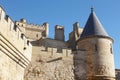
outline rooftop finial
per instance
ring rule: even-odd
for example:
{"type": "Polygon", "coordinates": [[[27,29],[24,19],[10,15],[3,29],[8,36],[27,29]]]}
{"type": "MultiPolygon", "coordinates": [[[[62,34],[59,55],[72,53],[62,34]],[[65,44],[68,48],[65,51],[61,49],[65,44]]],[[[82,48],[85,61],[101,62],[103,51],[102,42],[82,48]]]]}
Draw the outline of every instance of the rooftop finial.
{"type": "Polygon", "coordinates": [[[94,10],[93,5],[91,8],[91,14],[94,10]]]}

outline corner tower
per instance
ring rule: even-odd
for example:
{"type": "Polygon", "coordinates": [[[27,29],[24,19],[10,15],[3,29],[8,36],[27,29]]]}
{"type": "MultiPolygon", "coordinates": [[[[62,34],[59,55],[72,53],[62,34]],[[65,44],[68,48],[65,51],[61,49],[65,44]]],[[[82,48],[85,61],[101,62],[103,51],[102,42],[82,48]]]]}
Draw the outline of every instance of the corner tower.
{"type": "Polygon", "coordinates": [[[81,50],[85,50],[86,54],[85,53],[86,57],[86,80],[115,80],[115,73],[114,64],[113,53],[112,49],[113,39],[110,37],[108,35],[104,29],[103,27],[92,8],[91,7],[91,12],[87,22],[83,31],[79,40],[78,41],[78,48],[81,50]]]}

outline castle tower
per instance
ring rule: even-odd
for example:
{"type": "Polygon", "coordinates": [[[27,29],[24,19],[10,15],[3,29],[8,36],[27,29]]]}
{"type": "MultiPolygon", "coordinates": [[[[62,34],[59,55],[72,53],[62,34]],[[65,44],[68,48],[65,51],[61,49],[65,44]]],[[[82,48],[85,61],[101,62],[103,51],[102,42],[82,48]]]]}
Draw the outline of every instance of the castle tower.
{"type": "Polygon", "coordinates": [[[86,51],[85,56],[86,54],[86,80],[115,80],[115,76],[114,63],[112,47],[113,39],[110,37],[108,35],[104,29],[102,25],[98,19],[94,11],[93,12],[93,8],[91,8],[91,12],[87,22],[83,31],[81,35],[81,37],[78,41],[78,47],[80,50],[84,50],[86,51]]]}
{"type": "Polygon", "coordinates": [[[48,23],[44,23],[43,25],[45,28],[45,32],[44,35],[45,33],[44,37],[48,37],[49,33],[49,24],[48,23]]]}
{"type": "Polygon", "coordinates": [[[76,42],[79,38],[80,34],[79,36],[79,23],[77,22],[76,21],[73,25],[73,30],[69,35],[68,45],[70,49],[71,48],[74,52],[76,49],[76,42]]]}
{"type": "Polygon", "coordinates": [[[62,26],[56,25],[55,28],[55,39],[57,40],[64,41],[65,36],[64,35],[64,27],[62,26]]]}
{"type": "Polygon", "coordinates": [[[75,34],[75,39],[77,40],[79,37],[79,23],[77,22],[73,24],[73,31],[75,34]]]}

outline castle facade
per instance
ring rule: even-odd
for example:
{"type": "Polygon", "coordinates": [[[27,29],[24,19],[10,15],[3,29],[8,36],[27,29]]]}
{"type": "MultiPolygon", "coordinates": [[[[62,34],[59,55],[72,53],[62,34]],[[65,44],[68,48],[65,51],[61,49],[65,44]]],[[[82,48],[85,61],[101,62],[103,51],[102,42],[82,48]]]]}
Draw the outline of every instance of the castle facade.
{"type": "MultiPolygon", "coordinates": [[[[115,73],[114,62],[112,45],[113,43],[113,39],[107,34],[92,8],[89,18],[84,28],[85,29],[80,28],[79,23],[77,22],[73,24],[73,30],[69,35],[69,40],[65,41],[64,31],[64,27],[59,25],[55,25],[55,34],[54,39],[50,38],[48,38],[49,32],[49,25],[48,23],[44,23],[40,25],[29,24],[26,19],[22,19],[18,21],[14,21],[7,15],[5,15],[5,11],[1,6],[0,8],[0,80],[115,80],[115,73]]],[[[118,69],[116,74],[118,75],[119,70],[118,69]]]]}

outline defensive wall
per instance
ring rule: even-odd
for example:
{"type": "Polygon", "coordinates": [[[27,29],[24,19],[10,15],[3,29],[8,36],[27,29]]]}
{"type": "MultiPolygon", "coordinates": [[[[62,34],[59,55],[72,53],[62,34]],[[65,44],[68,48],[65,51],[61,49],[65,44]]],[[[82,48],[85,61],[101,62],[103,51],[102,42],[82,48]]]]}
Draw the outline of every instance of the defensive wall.
{"type": "Polygon", "coordinates": [[[85,72],[86,74],[85,67],[85,53],[84,51],[80,51],[80,50],[72,52],[71,49],[62,49],[62,52],[57,52],[57,48],[49,47],[45,48],[47,47],[41,46],[42,47],[38,46],[34,46],[33,49],[33,51],[31,63],[26,69],[24,79],[27,80],[40,80],[38,79],[43,80],[64,80],[62,79],[70,80],[74,80],[76,77],[76,80],[82,79],[84,80],[85,78],[85,72]]]}
{"type": "Polygon", "coordinates": [[[48,37],[48,36],[49,30],[48,32],[49,28],[49,24],[47,23],[43,23],[43,25],[40,25],[36,24],[38,25],[30,24],[24,19],[19,20],[21,21],[16,21],[15,24],[16,26],[20,28],[20,29],[25,35],[28,39],[31,39],[36,40],[41,38],[42,37],[48,37]]]}
{"type": "Polygon", "coordinates": [[[62,49],[62,52],[58,52],[57,49],[58,48],[46,47],[48,48],[44,47],[39,47],[35,46],[34,48],[33,46],[33,54],[36,52],[41,52],[38,54],[42,54],[43,51],[43,55],[46,54],[46,56],[50,56],[57,57],[57,56],[62,57],[72,57],[73,55],[71,49],[62,49]]]}
{"type": "MultiPolygon", "coordinates": [[[[86,74],[86,52],[83,48],[83,50],[80,50],[76,49],[76,45],[74,45],[82,31],[82,29],[78,28],[78,24],[76,23],[72,32],[70,33],[69,40],[68,44],[67,45],[65,41],[59,41],[52,39],[47,38],[48,36],[49,23],[45,23],[42,25],[35,25],[27,23],[28,22],[24,19],[22,19],[19,21],[14,22],[8,15],[5,15],[5,12],[1,6],[0,9],[0,80],[85,80],[87,72],[86,74]],[[70,47],[72,49],[68,49],[68,46],[69,42],[71,44],[70,47]],[[44,37],[43,43],[42,41],[40,41],[40,38],[43,38],[44,37]],[[75,51],[70,50],[73,49],[74,49],[75,47],[75,51]],[[36,43],[37,44],[38,45],[32,45],[36,43]],[[36,42],[35,43],[31,43],[34,42],[36,42]],[[58,50],[60,49],[61,51],[58,50]]],[[[116,70],[116,80],[119,80],[120,72],[119,73],[120,70],[116,70]]],[[[88,45],[87,42],[86,45],[88,45]]],[[[107,42],[109,41],[104,41],[107,42]]]]}
{"type": "Polygon", "coordinates": [[[0,8],[0,80],[23,80],[24,72],[24,70],[28,64],[30,64],[31,57],[32,51],[32,46],[30,42],[26,38],[19,28],[14,26],[14,23],[12,19],[7,15],[5,15],[5,12],[1,6],[0,8]]]}

